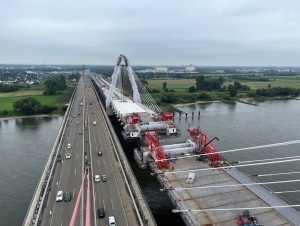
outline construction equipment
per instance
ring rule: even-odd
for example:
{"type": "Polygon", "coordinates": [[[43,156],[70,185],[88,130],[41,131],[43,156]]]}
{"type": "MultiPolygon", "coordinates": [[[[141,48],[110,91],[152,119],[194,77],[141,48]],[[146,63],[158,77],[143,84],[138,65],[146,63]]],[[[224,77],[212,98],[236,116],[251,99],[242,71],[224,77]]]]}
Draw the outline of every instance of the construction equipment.
{"type": "Polygon", "coordinates": [[[163,149],[157,137],[158,137],[158,134],[154,131],[149,131],[151,132],[146,132],[145,136],[145,140],[146,140],[149,146],[150,150],[150,152],[148,156],[151,156],[157,163],[158,168],[160,169],[164,168],[168,168],[168,160],[167,160],[163,149]]]}

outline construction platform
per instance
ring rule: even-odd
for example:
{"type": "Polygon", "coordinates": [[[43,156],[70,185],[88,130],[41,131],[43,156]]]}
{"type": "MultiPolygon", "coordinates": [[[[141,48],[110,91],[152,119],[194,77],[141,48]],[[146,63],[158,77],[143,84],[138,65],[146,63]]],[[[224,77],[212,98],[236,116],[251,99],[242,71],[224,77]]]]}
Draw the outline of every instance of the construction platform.
{"type": "MultiPolygon", "coordinates": [[[[169,169],[163,169],[163,171],[157,168],[155,162],[148,162],[153,171],[157,173],[158,178],[164,188],[185,188],[215,186],[221,186],[214,188],[202,188],[171,190],[167,190],[169,196],[173,202],[177,209],[186,210],[216,209],[241,208],[248,208],[289,205],[270,191],[261,185],[248,186],[248,187],[241,185],[241,183],[255,183],[255,181],[237,169],[213,169],[206,163],[199,161],[194,158],[183,158],[169,164],[169,169]],[[193,171],[195,178],[193,183],[186,183],[189,172],[173,173],[171,172],[193,170],[196,169],[208,169],[201,171],[193,171]],[[222,187],[222,185],[238,185],[240,186],[222,187]]],[[[237,217],[241,210],[227,210],[225,211],[189,211],[180,213],[186,225],[208,226],[212,225],[217,226],[232,226],[237,225],[237,217]]],[[[293,208],[290,207],[286,208],[279,208],[276,210],[272,208],[260,209],[251,209],[250,212],[258,219],[258,223],[264,226],[275,226],[300,225],[300,212],[293,208]]]]}

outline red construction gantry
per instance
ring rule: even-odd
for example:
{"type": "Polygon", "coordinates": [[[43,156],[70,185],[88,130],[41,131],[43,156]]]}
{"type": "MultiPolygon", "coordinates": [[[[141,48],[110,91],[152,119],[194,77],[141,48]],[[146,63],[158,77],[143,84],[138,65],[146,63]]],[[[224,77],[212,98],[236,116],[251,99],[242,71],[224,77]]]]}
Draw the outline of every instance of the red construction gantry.
{"type": "Polygon", "coordinates": [[[173,121],[174,115],[172,112],[160,112],[157,117],[157,120],[160,121],[173,121]]]}
{"type": "Polygon", "coordinates": [[[141,118],[141,116],[137,113],[132,113],[132,114],[126,117],[126,122],[129,124],[135,124],[139,123],[139,121],[141,118]]]}
{"type": "Polygon", "coordinates": [[[157,138],[158,136],[158,134],[154,131],[149,131],[151,132],[146,132],[145,136],[145,140],[146,140],[150,148],[150,151],[149,156],[153,157],[155,161],[156,160],[160,160],[156,162],[158,163],[157,164],[159,169],[166,168],[168,168],[168,160],[167,160],[161,145],[157,138]],[[154,153],[154,158],[153,156],[154,153]]]}
{"type": "Polygon", "coordinates": [[[195,143],[199,146],[201,154],[205,154],[210,161],[211,162],[211,166],[216,167],[220,166],[222,160],[223,163],[224,161],[224,160],[220,155],[217,149],[213,143],[209,143],[210,141],[209,137],[198,128],[194,128],[188,127],[187,130],[195,143]],[[207,146],[205,145],[208,144],[207,146]]]}

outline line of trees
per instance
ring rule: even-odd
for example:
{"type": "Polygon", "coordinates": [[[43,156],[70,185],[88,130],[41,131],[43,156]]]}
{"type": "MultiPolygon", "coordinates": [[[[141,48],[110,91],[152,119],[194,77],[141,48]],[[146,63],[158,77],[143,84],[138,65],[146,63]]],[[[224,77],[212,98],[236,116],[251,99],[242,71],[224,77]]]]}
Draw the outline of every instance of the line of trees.
{"type": "Polygon", "coordinates": [[[263,89],[257,89],[255,93],[258,96],[274,97],[275,96],[299,96],[300,94],[300,90],[298,89],[283,87],[273,87],[275,88],[270,88],[266,89],[262,88],[263,89]]]}
{"type": "Polygon", "coordinates": [[[52,78],[45,81],[44,83],[46,87],[45,92],[44,90],[44,95],[56,95],[58,91],[62,91],[63,90],[67,87],[66,83],[66,79],[64,75],[57,75],[59,76],[52,77],[52,78]]]}
{"type": "Polygon", "coordinates": [[[54,107],[46,105],[42,105],[39,101],[32,97],[26,97],[28,98],[21,99],[13,103],[14,112],[15,111],[19,111],[27,115],[33,115],[42,113],[43,114],[48,114],[55,110],[57,110],[57,107],[54,107]]]}
{"type": "Polygon", "coordinates": [[[14,85],[0,84],[0,92],[14,92],[18,90],[19,88],[19,86],[18,85],[14,85]]]}
{"type": "Polygon", "coordinates": [[[223,85],[225,81],[224,77],[220,76],[216,79],[214,78],[206,77],[203,75],[201,75],[196,78],[196,91],[204,90],[208,91],[215,90],[220,90],[223,85]]]}

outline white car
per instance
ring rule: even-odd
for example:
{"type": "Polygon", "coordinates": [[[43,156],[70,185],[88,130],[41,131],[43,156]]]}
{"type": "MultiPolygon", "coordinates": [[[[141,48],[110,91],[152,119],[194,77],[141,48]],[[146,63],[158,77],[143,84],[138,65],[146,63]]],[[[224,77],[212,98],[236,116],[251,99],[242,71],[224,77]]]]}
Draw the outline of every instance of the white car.
{"type": "Polygon", "coordinates": [[[97,124],[96,121],[93,121],[93,125],[96,125],[97,124]]]}
{"type": "Polygon", "coordinates": [[[108,225],[111,226],[115,226],[116,225],[114,216],[109,216],[108,219],[108,225]]]}
{"type": "Polygon", "coordinates": [[[69,153],[66,154],[66,159],[71,159],[71,154],[69,153]]]}
{"type": "Polygon", "coordinates": [[[63,201],[63,194],[64,196],[63,191],[58,191],[56,196],[56,200],[57,202],[62,201],[63,201]]]}
{"type": "Polygon", "coordinates": [[[100,182],[100,175],[95,175],[94,178],[95,182],[100,182]]]}
{"type": "Polygon", "coordinates": [[[73,148],[72,147],[70,143],[67,145],[68,150],[69,149],[73,148]]]}

